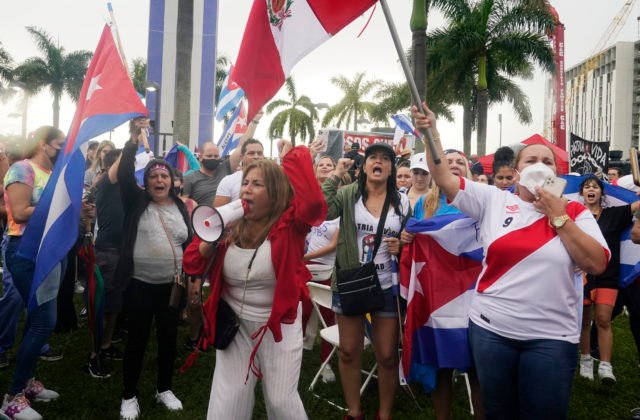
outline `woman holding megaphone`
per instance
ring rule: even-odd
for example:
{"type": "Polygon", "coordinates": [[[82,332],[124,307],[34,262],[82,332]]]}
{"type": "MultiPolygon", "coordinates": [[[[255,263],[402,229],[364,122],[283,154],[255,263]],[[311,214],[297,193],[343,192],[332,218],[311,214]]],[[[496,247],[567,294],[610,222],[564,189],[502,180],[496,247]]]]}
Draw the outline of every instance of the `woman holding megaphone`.
{"type": "MultiPolygon", "coordinates": [[[[201,347],[216,346],[216,362],[208,410],[208,419],[232,418],[249,420],[252,416],[255,384],[261,378],[268,417],[275,419],[307,419],[298,391],[298,383],[302,358],[301,298],[306,294],[306,283],[311,276],[303,261],[305,238],[311,226],[320,224],[326,217],[326,205],[315,177],[309,150],[303,146],[293,147],[289,141],[280,140],[278,146],[283,167],[269,160],[256,161],[244,168],[240,197],[244,214],[219,242],[205,242],[200,238],[207,237],[207,229],[213,227],[212,219],[204,219],[195,230],[198,235],[186,250],[183,265],[185,272],[192,275],[208,274],[212,292],[203,307],[205,318],[201,347]]],[[[221,219],[226,218],[225,212],[219,212],[221,219]]]]}

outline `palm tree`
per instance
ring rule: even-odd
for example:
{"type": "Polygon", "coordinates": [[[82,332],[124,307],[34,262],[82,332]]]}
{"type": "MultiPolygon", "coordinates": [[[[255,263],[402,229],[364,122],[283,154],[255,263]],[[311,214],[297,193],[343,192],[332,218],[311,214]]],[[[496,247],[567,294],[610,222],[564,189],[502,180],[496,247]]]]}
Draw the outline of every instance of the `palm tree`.
{"type": "Polygon", "coordinates": [[[304,143],[306,140],[315,138],[314,122],[318,120],[318,114],[315,106],[309,97],[305,96],[298,96],[296,90],[294,81],[292,77],[287,77],[285,84],[287,93],[289,98],[285,100],[280,99],[272,101],[266,108],[266,113],[269,114],[278,108],[287,107],[275,115],[268,129],[268,134],[271,139],[282,137],[285,130],[285,126],[288,126],[288,131],[291,142],[295,145],[295,140],[298,135],[304,143]]]}
{"type": "Polygon", "coordinates": [[[369,117],[374,120],[373,111],[375,107],[374,103],[369,101],[365,101],[364,98],[371,94],[375,88],[379,87],[381,82],[377,80],[365,81],[366,73],[362,72],[356,74],[352,80],[342,75],[333,77],[330,80],[333,84],[342,90],[344,94],[343,98],[336,104],[330,107],[322,121],[323,126],[328,126],[334,120],[336,120],[336,125],[339,127],[346,122],[346,128],[349,129],[349,123],[352,119],[355,132],[357,129],[358,119],[362,117],[369,117]]]}
{"type": "Polygon", "coordinates": [[[15,69],[15,78],[25,84],[30,94],[35,94],[45,87],[49,88],[53,96],[53,127],[59,127],[60,100],[65,91],[74,102],[78,100],[89,62],[92,56],[91,51],[81,50],[66,53],[64,48],[56,44],[48,33],[41,29],[33,27],[26,27],[27,31],[33,36],[43,57],[32,57],[27,59],[15,69]]]}
{"type": "MultiPolygon", "coordinates": [[[[382,83],[374,96],[377,101],[372,111],[371,116],[374,121],[384,122],[388,122],[391,115],[401,112],[408,113],[413,102],[407,82],[382,83]]],[[[427,93],[427,102],[431,110],[439,116],[444,118],[449,121],[453,121],[453,115],[448,106],[451,101],[438,96],[438,92],[430,89],[427,93]]]]}
{"type": "MultiPolygon", "coordinates": [[[[444,84],[456,89],[465,109],[469,109],[471,99],[475,94],[475,104],[477,115],[477,154],[486,154],[486,128],[488,107],[492,96],[490,82],[499,80],[530,75],[533,63],[538,64],[548,71],[554,71],[553,52],[545,35],[553,28],[553,18],[542,2],[527,0],[432,0],[432,5],[438,6],[449,22],[448,27],[431,32],[428,38],[428,67],[436,66],[441,74],[457,81],[444,84]],[[473,80],[475,91],[473,95],[464,88],[473,80]]],[[[494,94],[493,98],[522,99],[522,95],[494,94]]]]}
{"type": "Polygon", "coordinates": [[[220,93],[222,89],[223,83],[229,72],[229,67],[230,61],[228,57],[222,54],[217,56],[216,61],[215,91],[215,98],[219,100],[220,93]]]}
{"type": "Polygon", "coordinates": [[[135,90],[141,95],[145,96],[145,90],[147,70],[147,64],[144,58],[139,57],[132,60],[131,65],[131,77],[135,90]]]}
{"type": "Polygon", "coordinates": [[[0,41],[0,99],[4,100],[10,96],[12,91],[8,86],[12,79],[13,75],[13,61],[10,55],[4,48],[0,41]]]}

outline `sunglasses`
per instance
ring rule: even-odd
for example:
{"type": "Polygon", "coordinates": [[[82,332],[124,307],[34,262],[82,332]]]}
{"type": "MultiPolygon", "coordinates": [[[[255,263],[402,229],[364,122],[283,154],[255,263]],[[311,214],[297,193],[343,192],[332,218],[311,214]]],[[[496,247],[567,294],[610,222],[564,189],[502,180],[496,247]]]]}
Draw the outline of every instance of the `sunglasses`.
{"type": "Polygon", "coordinates": [[[445,151],[444,149],[444,154],[447,155],[453,153],[457,153],[461,155],[466,158],[466,156],[464,152],[454,149],[446,149],[445,151]]]}

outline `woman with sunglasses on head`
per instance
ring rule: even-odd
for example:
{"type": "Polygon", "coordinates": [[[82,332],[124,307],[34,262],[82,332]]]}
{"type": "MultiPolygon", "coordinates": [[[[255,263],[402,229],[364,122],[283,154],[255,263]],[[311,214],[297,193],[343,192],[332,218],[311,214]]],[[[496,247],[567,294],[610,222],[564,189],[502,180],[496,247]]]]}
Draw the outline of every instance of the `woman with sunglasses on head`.
{"type": "Polygon", "coordinates": [[[622,232],[632,226],[634,213],[640,206],[640,201],[625,206],[607,207],[604,183],[594,175],[588,175],[581,183],[579,191],[585,205],[594,216],[611,252],[611,258],[605,272],[599,275],[587,275],[587,281],[584,294],[584,306],[580,344],[580,376],[590,380],[594,380],[594,363],[590,353],[591,323],[593,315],[597,329],[597,338],[600,355],[600,361],[598,369],[598,376],[603,384],[615,384],[616,380],[611,364],[613,341],[613,335],[611,327],[612,315],[616,302],[619,289],[620,263],[620,248],[622,232]]]}
{"type": "MultiPolygon", "coordinates": [[[[480,393],[476,371],[472,366],[454,366],[436,369],[436,387],[431,394],[437,420],[449,420],[452,415],[453,391],[453,380],[454,368],[468,371],[471,388],[471,392],[475,418],[483,419],[483,412],[480,400],[480,393]]],[[[453,214],[462,214],[462,212],[448,203],[444,194],[437,185],[433,185],[428,193],[420,198],[415,205],[413,217],[418,220],[428,219],[432,217],[453,214]]],[[[454,149],[448,149],[444,151],[449,170],[456,176],[466,178],[470,176],[469,164],[464,153],[454,149]]],[[[402,243],[411,243],[416,235],[403,231],[401,237],[402,243]]],[[[426,155],[422,152],[425,169],[426,167],[426,155]]],[[[447,282],[447,278],[441,278],[440,281],[447,282]]]]}
{"type": "MultiPolygon", "coordinates": [[[[444,164],[435,165],[433,156],[428,155],[428,165],[434,180],[452,205],[477,220],[485,257],[470,310],[469,337],[479,379],[486,417],[499,419],[526,418],[566,418],[576,363],[575,358],[579,338],[578,319],[581,291],[576,284],[574,273],[576,267],[596,276],[605,270],[610,253],[594,218],[584,206],[553,195],[541,188],[539,181],[556,175],[556,157],[551,149],[543,145],[528,145],[519,151],[515,159],[515,168],[520,174],[516,195],[453,175],[444,164]]],[[[439,159],[446,160],[436,127],[435,115],[424,104],[426,115],[413,109],[417,129],[424,130],[430,129],[439,159]]]]}
{"type": "MultiPolygon", "coordinates": [[[[398,382],[398,366],[399,314],[398,301],[392,290],[392,257],[400,254],[399,235],[410,213],[410,208],[407,196],[398,192],[396,186],[395,154],[393,149],[385,143],[375,143],[367,147],[357,182],[338,190],[339,180],[347,171],[353,162],[349,159],[340,159],[333,176],[323,183],[322,188],[329,208],[328,219],[340,218],[339,235],[336,256],[336,270],[356,269],[371,262],[375,263],[375,268],[382,291],[384,303],[382,307],[372,313],[373,345],[378,366],[379,408],[377,418],[385,420],[390,418],[398,382]],[[384,219],[384,231],[378,248],[373,244],[386,206],[388,213],[384,219]]],[[[339,355],[339,369],[347,410],[346,419],[364,419],[360,403],[361,361],[364,339],[365,315],[345,315],[341,297],[335,290],[337,285],[332,284],[334,290],[332,308],[336,314],[339,331],[340,350],[339,355]]]]}

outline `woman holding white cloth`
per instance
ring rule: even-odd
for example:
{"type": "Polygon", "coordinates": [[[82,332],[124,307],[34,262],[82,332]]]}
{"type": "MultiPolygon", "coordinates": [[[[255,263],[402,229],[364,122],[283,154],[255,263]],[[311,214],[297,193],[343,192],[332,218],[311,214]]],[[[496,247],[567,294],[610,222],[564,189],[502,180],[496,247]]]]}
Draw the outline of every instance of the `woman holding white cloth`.
{"type": "MultiPolygon", "coordinates": [[[[485,258],[470,312],[469,332],[473,355],[478,373],[486,418],[566,418],[576,363],[577,344],[579,339],[579,306],[582,302],[581,290],[575,286],[573,271],[576,266],[588,273],[599,274],[606,268],[610,253],[595,220],[587,209],[577,202],[569,202],[542,189],[538,181],[556,175],[556,159],[552,150],[543,145],[528,145],[516,155],[515,168],[520,175],[516,195],[479,183],[468,182],[452,174],[446,165],[436,165],[430,154],[427,160],[431,175],[452,205],[478,221],[480,238],[483,243],[485,258]]],[[[435,115],[425,106],[427,115],[414,111],[417,127],[422,130],[431,129],[436,149],[441,160],[446,161],[436,127],[435,115]]]]}

